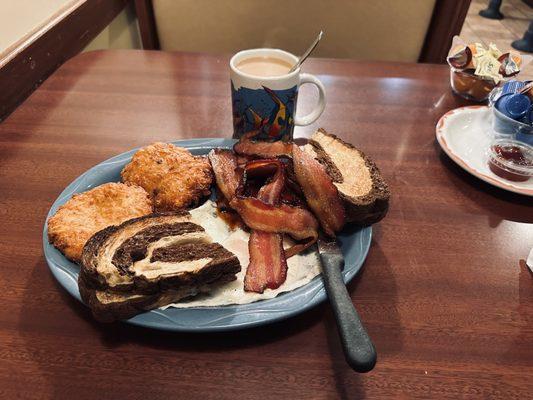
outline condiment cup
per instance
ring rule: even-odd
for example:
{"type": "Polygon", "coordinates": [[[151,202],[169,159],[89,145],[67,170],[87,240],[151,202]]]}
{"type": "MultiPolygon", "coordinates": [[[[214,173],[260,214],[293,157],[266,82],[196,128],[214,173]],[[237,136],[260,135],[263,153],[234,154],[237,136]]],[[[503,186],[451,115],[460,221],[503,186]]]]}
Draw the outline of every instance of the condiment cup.
{"type": "Polygon", "coordinates": [[[454,93],[468,100],[478,102],[483,102],[487,101],[491,92],[497,85],[491,80],[484,79],[471,73],[455,69],[456,68],[450,67],[450,83],[454,93]]]}
{"type": "Polygon", "coordinates": [[[497,139],[492,142],[487,151],[488,162],[490,170],[497,175],[507,180],[519,182],[524,182],[530,179],[533,175],[533,146],[524,143],[513,139],[497,139]],[[498,148],[509,149],[511,148],[520,152],[521,152],[526,161],[521,163],[516,159],[502,156],[501,151],[498,151],[498,148]]]}
{"type": "MultiPolygon", "coordinates": [[[[526,138],[533,136],[533,126],[510,118],[501,112],[493,105],[492,107],[492,126],[496,137],[501,138],[514,138],[514,136],[519,134],[526,138]],[[529,136],[524,136],[525,135],[531,135],[529,136]]],[[[526,143],[529,143],[524,140],[526,143]]]]}

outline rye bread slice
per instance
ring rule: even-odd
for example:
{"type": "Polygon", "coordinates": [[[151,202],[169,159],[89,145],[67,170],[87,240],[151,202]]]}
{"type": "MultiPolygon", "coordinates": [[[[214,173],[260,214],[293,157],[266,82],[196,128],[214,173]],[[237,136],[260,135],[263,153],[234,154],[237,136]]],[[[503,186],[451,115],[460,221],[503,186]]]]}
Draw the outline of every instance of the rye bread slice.
{"type": "Polygon", "coordinates": [[[213,243],[202,227],[192,222],[190,213],[160,213],[145,216],[127,221],[120,225],[109,227],[93,235],[86,244],[83,251],[79,281],[89,287],[97,290],[149,295],[168,290],[176,290],[182,287],[197,286],[214,281],[219,277],[228,274],[235,274],[240,271],[241,267],[237,257],[218,243],[213,243]]]}
{"type": "Polygon", "coordinates": [[[234,280],[241,267],[237,257],[218,243],[214,243],[201,226],[193,223],[190,214],[185,212],[153,214],[130,220],[120,225],[106,228],[92,236],[84,247],[78,285],[82,299],[92,310],[95,317],[99,320],[107,322],[131,317],[143,311],[154,309],[209,290],[213,287],[234,280]]]}
{"type": "Polygon", "coordinates": [[[235,273],[228,273],[228,274],[217,277],[216,281],[196,286],[183,286],[176,290],[167,290],[162,292],[150,294],[138,294],[126,292],[116,292],[109,290],[98,290],[87,285],[81,278],[78,283],[82,300],[90,307],[94,317],[99,321],[104,322],[110,322],[128,319],[140,313],[161,307],[201,293],[206,293],[218,286],[236,279],[235,273]]]}
{"type": "Polygon", "coordinates": [[[378,168],[371,159],[360,150],[350,144],[320,128],[312,135],[308,144],[303,149],[313,155],[326,169],[337,189],[346,209],[347,222],[363,226],[370,225],[379,221],[385,216],[388,210],[390,194],[388,186],[383,179],[378,168]]]}

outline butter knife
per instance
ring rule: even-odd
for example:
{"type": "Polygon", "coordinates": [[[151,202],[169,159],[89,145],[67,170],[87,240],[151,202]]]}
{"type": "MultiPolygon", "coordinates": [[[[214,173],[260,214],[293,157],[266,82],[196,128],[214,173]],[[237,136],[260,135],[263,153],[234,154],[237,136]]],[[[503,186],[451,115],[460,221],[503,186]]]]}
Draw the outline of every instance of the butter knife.
{"type": "Polygon", "coordinates": [[[373,369],[375,365],[377,357],[375,348],[363,325],[353,304],[343,280],[341,272],[344,266],[344,259],[340,248],[335,240],[330,241],[321,237],[318,240],[318,250],[322,265],[322,275],[327,294],[335,316],[340,337],[346,361],[352,369],[358,372],[367,372],[373,369]]]}

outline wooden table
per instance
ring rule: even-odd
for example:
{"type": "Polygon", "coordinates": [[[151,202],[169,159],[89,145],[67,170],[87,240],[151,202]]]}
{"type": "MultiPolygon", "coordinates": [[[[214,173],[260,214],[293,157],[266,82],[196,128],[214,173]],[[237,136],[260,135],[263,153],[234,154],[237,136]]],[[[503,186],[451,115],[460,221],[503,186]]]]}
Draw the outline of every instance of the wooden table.
{"type": "MultiPolygon", "coordinates": [[[[83,54],[66,63],[0,126],[0,370],[0,398],[101,399],[105,398],[262,399],[484,398],[523,399],[533,397],[533,277],[519,262],[533,245],[533,200],[496,189],[463,172],[442,153],[435,140],[435,123],[443,113],[462,104],[450,92],[446,66],[361,62],[310,59],[304,69],[318,75],[328,90],[328,105],[319,124],[365,150],[377,162],[394,193],[388,217],[375,226],[372,247],[362,272],[348,287],[378,351],[378,364],[373,372],[359,376],[345,365],[330,308],[325,304],[292,319],[265,327],[226,334],[173,334],[137,328],[126,324],[102,325],[93,320],[87,308],[72,298],[56,283],[48,269],[42,251],[42,229],[49,206],[67,184],[91,166],[120,152],[158,140],[231,135],[228,57],[141,51],[103,51],[83,54]]],[[[302,88],[300,112],[308,111],[315,101],[312,89],[302,88]]],[[[298,136],[310,135],[318,125],[296,130],[298,136]]]]}

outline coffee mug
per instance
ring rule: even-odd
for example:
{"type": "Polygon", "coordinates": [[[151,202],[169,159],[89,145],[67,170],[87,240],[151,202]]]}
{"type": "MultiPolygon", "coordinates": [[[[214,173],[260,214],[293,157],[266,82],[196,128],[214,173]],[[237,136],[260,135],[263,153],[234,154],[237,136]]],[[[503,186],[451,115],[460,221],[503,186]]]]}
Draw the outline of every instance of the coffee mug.
{"type": "Polygon", "coordinates": [[[270,141],[285,140],[292,140],[294,126],[304,126],[315,122],[325,109],[325,90],[323,84],[313,75],[301,72],[299,68],[289,74],[289,70],[298,60],[297,56],[282,50],[264,48],[240,51],[230,59],[232,101],[234,133],[233,138],[240,139],[245,133],[252,132],[255,139],[270,141]],[[296,115],[296,109],[298,90],[301,84],[311,83],[317,86],[319,93],[318,103],[312,112],[302,117],[296,115]],[[243,65],[243,61],[250,61],[259,60],[255,68],[260,71],[262,63],[272,60],[277,73],[271,76],[260,76],[261,72],[252,74],[239,69],[239,65],[243,65]],[[283,69],[284,64],[286,68],[286,73],[283,69]]]}

